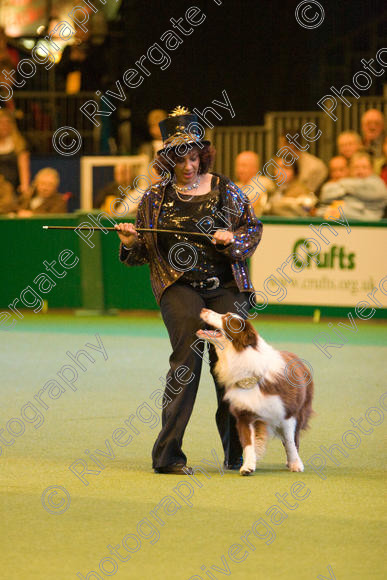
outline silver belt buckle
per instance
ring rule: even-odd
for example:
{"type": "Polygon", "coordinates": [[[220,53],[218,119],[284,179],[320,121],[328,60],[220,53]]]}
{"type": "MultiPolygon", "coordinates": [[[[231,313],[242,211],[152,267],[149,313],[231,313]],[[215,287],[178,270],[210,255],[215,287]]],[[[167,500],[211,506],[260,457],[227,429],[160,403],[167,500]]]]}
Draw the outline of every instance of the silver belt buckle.
{"type": "Polygon", "coordinates": [[[219,287],[220,285],[220,281],[218,277],[213,277],[209,278],[205,281],[208,282],[213,281],[213,285],[212,286],[207,288],[209,290],[213,290],[219,287]]]}

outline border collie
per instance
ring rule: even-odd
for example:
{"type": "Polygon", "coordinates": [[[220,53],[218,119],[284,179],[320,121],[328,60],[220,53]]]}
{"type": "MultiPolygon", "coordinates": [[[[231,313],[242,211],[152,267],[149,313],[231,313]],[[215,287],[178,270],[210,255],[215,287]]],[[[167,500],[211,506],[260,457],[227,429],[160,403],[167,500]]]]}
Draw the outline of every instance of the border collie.
{"type": "Polygon", "coordinates": [[[214,371],[219,382],[225,389],[225,398],[229,403],[231,412],[236,418],[238,432],[243,451],[243,464],[240,470],[241,475],[249,475],[255,471],[257,460],[262,458],[265,450],[268,434],[281,437],[286,453],[289,471],[302,472],[304,467],[298,453],[300,430],[307,428],[309,419],[312,413],[313,381],[310,371],[295,354],[285,351],[278,351],[265,342],[258,334],[249,321],[244,320],[237,314],[229,313],[222,315],[203,307],[200,314],[201,320],[217,330],[198,330],[197,336],[208,341],[215,346],[218,359],[215,365],[214,371]]]}

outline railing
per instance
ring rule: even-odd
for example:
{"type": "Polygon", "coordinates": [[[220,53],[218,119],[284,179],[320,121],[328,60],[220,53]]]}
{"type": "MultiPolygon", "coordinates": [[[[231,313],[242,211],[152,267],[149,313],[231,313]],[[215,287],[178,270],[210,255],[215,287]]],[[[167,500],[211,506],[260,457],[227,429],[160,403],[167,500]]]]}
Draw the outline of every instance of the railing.
{"type": "Polygon", "coordinates": [[[278,137],[284,129],[294,132],[308,122],[313,122],[322,133],[321,137],[315,142],[310,144],[309,152],[327,162],[336,152],[336,139],[341,132],[347,130],[361,131],[361,117],[366,110],[372,108],[379,109],[387,118],[387,85],[384,85],[384,96],[373,96],[348,99],[352,106],[347,106],[338,99],[337,107],[334,112],[338,120],[335,121],[322,111],[301,112],[297,111],[266,113],[263,126],[219,126],[208,132],[208,136],[217,150],[215,170],[235,179],[234,167],[235,157],[242,151],[247,149],[255,151],[260,157],[261,166],[273,156],[278,150],[278,137]]]}
{"type": "MultiPolygon", "coordinates": [[[[335,122],[323,111],[308,111],[272,112],[265,115],[264,126],[242,126],[216,127],[207,133],[217,150],[216,170],[234,178],[234,161],[237,154],[246,149],[255,151],[260,155],[261,165],[269,160],[277,150],[278,137],[284,128],[294,132],[308,122],[313,122],[322,132],[322,136],[315,142],[311,144],[310,152],[326,161],[336,153],[336,138],[340,132],[351,129],[360,132],[361,115],[369,108],[377,108],[387,115],[387,85],[384,86],[384,96],[373,96],[347,99],[351,104],[350,108],[338,99],[337,107],[334,113],[339,118],[335,122]]],[[[87,92],[70,95],[60,92],[19,91],[14,93],[15,103],[20,115],[19,127],[27,139],[33,152],[42,154],[53,153],[52,140],[53,131],[62,126],[71,125],[79,131],[83,139],[82,154],[95,154],[100,152],[100,127],[95,127],[80,111],[80,106],[89,99],[98,100],[96,94],[87,92]]]]}

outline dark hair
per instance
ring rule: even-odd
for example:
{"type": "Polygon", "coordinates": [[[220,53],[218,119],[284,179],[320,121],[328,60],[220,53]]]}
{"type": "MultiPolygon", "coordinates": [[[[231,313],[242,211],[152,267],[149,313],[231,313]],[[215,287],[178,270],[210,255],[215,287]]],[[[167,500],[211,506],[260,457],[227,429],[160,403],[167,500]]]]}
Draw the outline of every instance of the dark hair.
{"type": "Polygon", "coordinates": [[[294,175],[295,178],[299,176],[300,170],[299,162],[296,158],[294,161],[291,165],[286,165],[284,162],[283,157],[279,156],[276,156],[273,158],[276,162],[281,160],[285,167],[290,168],[292,168],[294,175]]]}
{"type": "Polygon", "coordinates": [[[165,171],[164,170],[168,171],[172,177],[174,173],[174,167],[177,162],[193,151],[198,150],[200,162],[198,174],[206,174],[212,165],[215,157],[216,151],[212,145],[208,144],[203,145],[202,148],[195,144],[196,145],[190,145],[191,148],[183,155],[179,155],[176,151],[176,147],[164,152],[164,156],[158,154],[156,157],[157,164],[155,164],[155,169],[159,175],[164,175],[165,171]]]}
{"type": "MultiPolygon", "coordinates": [[[[299,134],[298,141],[301,145],[303,145],[307,142],[305,138],[303,137],[302,132],[300,128],[285,128],[281,130],[280,135],[281,137],[286,138],[286,136],[289,132],[292,135],[299,134]]],[[[290,145],[289,141],[287,145],[290,145]]]]}

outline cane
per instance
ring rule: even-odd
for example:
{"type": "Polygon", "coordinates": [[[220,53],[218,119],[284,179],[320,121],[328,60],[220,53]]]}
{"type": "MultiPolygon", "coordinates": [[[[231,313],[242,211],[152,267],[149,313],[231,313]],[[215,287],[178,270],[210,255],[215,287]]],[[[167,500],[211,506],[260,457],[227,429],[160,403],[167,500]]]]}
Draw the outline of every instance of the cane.
{"type": "MultiPolygon", "coordinates": [[[[149,228],[136,228],[137,232],[165,233],[169,233],[189,235],[196,236],[208,236],[209,234],[198,232],[193,232],[178,230],[163,229],[149,228]]],[[[41,227],[46,230],[59,230],[80,231],[85,230],[90,231],[90,228],[86,227],[68,226],[51,226],[45,225],[41,227]]],[[[113,227],[105,227],[104,225],[104,229],[110,231],[120,231],[113,227]]]]}

